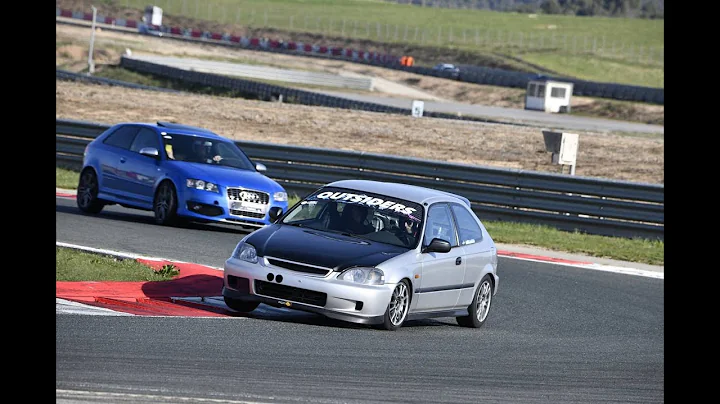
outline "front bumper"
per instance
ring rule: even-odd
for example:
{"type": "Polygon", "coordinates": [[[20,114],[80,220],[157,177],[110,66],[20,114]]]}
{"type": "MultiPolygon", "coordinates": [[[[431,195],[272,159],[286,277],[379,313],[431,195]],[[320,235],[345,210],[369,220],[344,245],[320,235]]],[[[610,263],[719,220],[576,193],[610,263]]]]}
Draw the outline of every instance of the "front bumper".
{"type": "Polygon", "coordinates": [[[287,201],[279,202],[270,198],[269,204],[257,205],[252,208],[259,209],[255,212],[243,212],[231,209],[233,201],[229,200],[226,193],[221,189],[221,193],[217,193],[186,188],[179,192],[178,215],[200,221],[222,222],[257,227],[261,227],[271,223],[268,214],[270,207],[279,207],[285,212],[288,207],[287,201]]]}
{"type": "Polygon", "coordinates": [[[337,279],[338,271],[325,276],[306,274],[271,265],[262,257],[258,257],[258,263],[254,264],[234,258],[227,259],[224,266],[224,277],[223,296],[237,299],[258,301],[277,307],[285,307],[322,314],[328,317],[360,324],[382,324],[385,312],[389,303],[394,285],[382,285],[372,286],[355,284],[337,279]]]}

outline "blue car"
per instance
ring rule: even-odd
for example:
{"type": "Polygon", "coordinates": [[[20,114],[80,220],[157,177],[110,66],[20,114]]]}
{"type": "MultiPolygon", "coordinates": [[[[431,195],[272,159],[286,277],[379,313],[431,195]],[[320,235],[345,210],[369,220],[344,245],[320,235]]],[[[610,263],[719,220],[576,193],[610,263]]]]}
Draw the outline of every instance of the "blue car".
{"type": "Polygon", "coordinates": [[[180,221],[217,222],[237,224],[247,228],[260,228],[271,223],[269,217],[281,214],[288,209],[288,197],[286,189],[262,173],[267,169],[262,163],[254,164],[233,141],[203,128],[167,122],[154,123],[122,123],[112,126],[86,146],[76,197],[78,207],[83,212],[97,214],[107,205],[118,204],[125,207],[153,211],[155,222],[161,225],[173,225],[180,221]]]}

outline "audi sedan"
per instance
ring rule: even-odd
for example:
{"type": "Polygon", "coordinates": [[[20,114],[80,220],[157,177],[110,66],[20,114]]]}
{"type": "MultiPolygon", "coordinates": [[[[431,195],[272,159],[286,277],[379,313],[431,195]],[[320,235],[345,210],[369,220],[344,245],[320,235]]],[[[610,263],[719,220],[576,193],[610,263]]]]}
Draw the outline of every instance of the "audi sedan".
{"type": "Polygon", "coordinates": [[[85,150],[77,191],[77,205],[82,212],[99,214],[105,206],[116,204],[129,208],[153,211],[155,222],[162,225],[170,225],[183,221],[230,223],[254,230],[271,223],[269,213],[271,208],[287,210],[288,196],[284,188],[275,181],[264,174],[266,167],[260,163],[255,164],[233,141],[203,128],[167,122],[154,123],[120,123],[112,126],[88,144],[85,150]]]}
{"type": "Polygon", "coordinates": [[[493,239],[472,209],[468,199],[456,194],[412,185],[361,180],[344,180],[327,184],[304,198],[286,212],[271,208],[271,224],[242,238],[224,264],[224,282],[222,294],[228,307],[239,312],[251,312],[261,304],[313,312],[344,321],[370,325],[396,331],[406,320],[435,317],[455,317],[460,325],[477,328],[485,324],[499,282],[497,252],[493,239]]]}

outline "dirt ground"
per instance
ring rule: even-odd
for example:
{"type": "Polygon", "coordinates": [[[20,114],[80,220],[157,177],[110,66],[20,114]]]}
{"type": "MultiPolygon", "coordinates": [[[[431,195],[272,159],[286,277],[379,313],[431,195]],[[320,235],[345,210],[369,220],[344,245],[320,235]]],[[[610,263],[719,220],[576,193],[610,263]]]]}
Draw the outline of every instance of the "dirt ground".
{"type": "MultiPolygon", "coordinates": [[[[542,132],[537,128],[403,116],[379,113],[266,102],[191,94],[175,94],[61,81],[56,81],[56,118],[74,119],[111,124],[124,121],[148,121],[165,120],[206,127],[232,139],[301,146],[361,151],[487,166],[551,172],[559,172],[560,167],[550,163],[551,156],[545,151],[542,132]]],[[[664,139],[580,132],[576,175],[659,184],[664,183],[664,139]]]]}
{"type": "MultiPolygon", "coordinates": [[[[279,54],[209,45],[189,43],[140,35],[99,30],[96,34],[94,48],[96,65],[118,63],[123,52],[127,49],[161,55],[213,58],[231,58],[283,68],[321,71],[338,74],[348,72],[381,78],[406,85],[444,100],[511,108],[523,108],[525,91],[521,89],[481,85],[419,75],[395,70],[343,61],[279,54]]],[[[575,96],[571,102],[573,114],[664,125],[664,106],[575,96]]],[[[88,28],[56,23],[56,65],[69,70],[81,70],[87,66],[87,51],[90,37],[88,28]]]]}

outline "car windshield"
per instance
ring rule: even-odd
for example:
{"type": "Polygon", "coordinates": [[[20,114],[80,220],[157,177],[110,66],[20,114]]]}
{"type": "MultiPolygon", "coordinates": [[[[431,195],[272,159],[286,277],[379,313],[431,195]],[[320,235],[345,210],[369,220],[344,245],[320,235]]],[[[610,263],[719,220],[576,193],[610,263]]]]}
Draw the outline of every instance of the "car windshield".
{"type": "Polygon", "coordinates": [[[177,134],[163,134],[164,149],[166,156],[169,160],[226,166],[246,170],[255,170],[254,165],[244,153],[232,142],[216,138],[193,135],[177,134]]]}
{"type": "Polygon", "coordinates": [[[336,232],[352,236],[408,248],[416,248],[422,229],[424,211],[421,205],[410,201],[372,193],[333,187],[324,187],[305,198],[291,209],[281,222],[282,224],[293,225],[318,230],[336,232]]]}

